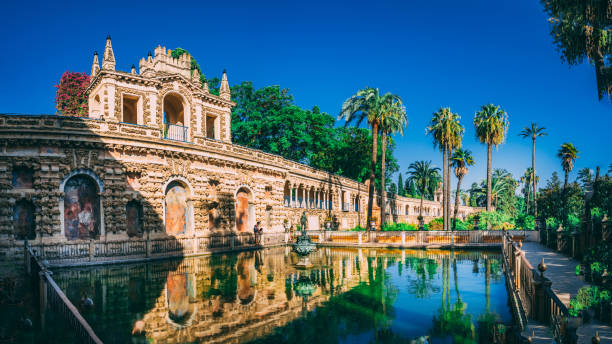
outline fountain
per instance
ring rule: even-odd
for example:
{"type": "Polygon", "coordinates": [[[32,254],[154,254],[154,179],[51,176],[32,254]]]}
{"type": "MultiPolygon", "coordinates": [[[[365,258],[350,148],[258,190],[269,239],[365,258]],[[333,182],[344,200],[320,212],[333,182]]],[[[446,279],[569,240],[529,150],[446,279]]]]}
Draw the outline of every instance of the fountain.
{"type": "Polygon", "coordinates": [[[299,255],[300,259],[296,266],[298,268],[304,269],[312,267],[308,256],[316,249],[316,245],[306,233],[306,226],[307,220],[305,211],[303,213],[300,220],[301,226],[302,235],[297,238],[296,243],[293,244],[293,250],[299,255]]]}

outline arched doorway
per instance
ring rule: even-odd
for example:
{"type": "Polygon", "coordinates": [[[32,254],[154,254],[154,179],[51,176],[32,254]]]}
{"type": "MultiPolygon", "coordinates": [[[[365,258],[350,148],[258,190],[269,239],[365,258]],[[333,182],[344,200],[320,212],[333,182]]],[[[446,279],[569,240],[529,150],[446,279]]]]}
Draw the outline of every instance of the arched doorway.
{"type": "Polygon", "coordinates": [[[100,234],[101,221],[99,188],[97,184],[92,178],[87,175],[78,174],[68,179],[64,186],[64,232],[67,240],[98,238],[100,234]]]}
{"type": "Polygon", "coordinates": [[[170,93],[165,96],[163,102],[163,112],[164,132],[165,138],[181,141],[185,141],[187,136],[187,125],[185,118],[184,106],[182,97],[174,93],[170,93]]]}
{"type": "Polygon", "coordinates": [[[255,208],[253,203],[252,205],[252,194],[250,190],[245,187],[241,187],[236,194],[236,230],[239,232],[245,232],[254,227],[255,223],[255,208]]]}
{"type": "Polygon", "coordinates": [[[190,226],[190,217],[189,192],[186,186],[179,181],[173,181],[166,187],[165,208],[165,228],[168,235],[177,236],[175,235],[186,234],[190,226]]]}

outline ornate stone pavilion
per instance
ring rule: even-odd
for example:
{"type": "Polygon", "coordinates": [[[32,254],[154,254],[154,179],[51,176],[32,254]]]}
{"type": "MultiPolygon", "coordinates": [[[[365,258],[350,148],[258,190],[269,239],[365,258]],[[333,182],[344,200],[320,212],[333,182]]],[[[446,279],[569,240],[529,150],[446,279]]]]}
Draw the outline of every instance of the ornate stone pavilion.
{"type": "MultiPolygon", "coordinates": [[[[24,239],[60,255],[70,252],[91,256],[105,250],[120,256],[131,250],[143,251],[145,239],[180,243],[217,234],[251,233],[255,221],[261,221],[265,233],[284,232],[287,224],[298,224],[303,210],[308,214],[308,230],[320,229],[329,218],[341,229],[348,229],[360,224],[365,227],[367,195],[366,185],[264,152],[232,144],[230,124],[232,106],[227,74],[223,73],[219,97],[210,93],[206,84],[202,85],[197,71],[190,70],[190,55],[173,58],[170,50],[160,46],[139,62],[139,71],[133,66],[129,73],[115,70],[115,57],[109,36],[106,42],[101,69],[96,53],[92,64],[88,117],[69,117],[53,115],[0,115],[0,254],[17,258],[24,239]]],[[[386,205],[390,221],[417,223],[419,200],[395,196],[386,205]]],[[[438,194],[435,201],[425,201],[423,212],[426,221],[441,215],[441,205],[438,194]]],[[[482,209],[460,206],[460,217],[482,209]]],[[[198,253],[197,247],[189,252],[198,253]]]]}

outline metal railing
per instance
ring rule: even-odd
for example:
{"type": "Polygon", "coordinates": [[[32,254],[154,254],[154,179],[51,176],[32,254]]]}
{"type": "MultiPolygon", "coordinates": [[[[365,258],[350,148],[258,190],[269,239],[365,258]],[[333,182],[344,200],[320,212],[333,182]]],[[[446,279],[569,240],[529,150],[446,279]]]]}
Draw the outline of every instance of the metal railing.
{"type": "Polygon", "coordinates": [[[73,334],[80,343],[102,344],[103,343],[97,336],[91,327],[78,311],[77,309],[65,295],[52,278],[52,272],[48,270],[45,265],[41,263],[37,256],[26,240],[24,247],[24,259],[26,267],[26,272],[31,276],[39,275],[40,289],[40,311],[43,318],[47,308],[52,309],[65,319],[67,324],[71,329],[73,334]]]}
{"type": "Polygon", "coordinates": [[[184,142],[188,142],[188,127],[176,124],[164,123],[164,138],[167,139],[184,142]]]}
{"type": "Polygon", "coordinates": [[[289,242],[290,238],[289,233],[279,232],[266,232],[256,235],[250,232],[245,233],[209,234],[200,236],[129,239],[109,241],[96,240],[47,244],[36,243],[28,246],[34,249],[39,259],[48,261],[53,265],[69,265],[74,263],[111,261],[119,259],[140,259],[169,256],[186,256],[225,251],[258,248],[258,247],[285,244],[289,242]]]}

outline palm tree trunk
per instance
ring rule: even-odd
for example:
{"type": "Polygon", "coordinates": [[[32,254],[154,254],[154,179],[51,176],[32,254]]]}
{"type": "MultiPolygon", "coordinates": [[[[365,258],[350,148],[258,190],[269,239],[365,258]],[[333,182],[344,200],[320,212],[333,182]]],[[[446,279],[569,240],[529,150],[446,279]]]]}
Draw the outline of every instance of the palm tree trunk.
{"type": "MultiPolygon", "coordinates": [[[[421,192],[420,204],[419,211],[419,218],[422,219],[422,213],[424,197],[424,192],[425,191],[421,192]]],[[[419,230],[420,228],[420,221],[422,220],[419,220],[419,230]]],[[[423,189],[424,191],[425,187],[423,184],[423,189]]]]}
{"type": "Polygon", "coordinates": [[[385,162],[387,133],[383,131],[382,134],[382,150],[381,173],[381,212],[380,210],[381,228],[382,231],[382,227],[385,223],[385,212],[386,208],[385,199],[386,194],[385,181],[385,162]]]}
{"type": "Polygon", "coordinates": [[[526,214],[529,214],[529,206],[530,192],[531,188],[528,184],[527,188],[526,203],[525,202],[526,208],[526,214]]]}
{"type": "Polygon", "coordinates": [[[373,144],[373,148],[372,152],[371,161],[370,177],[368,195],[368,205],[366,223],[366,227],[369,232],[371,229],[372,212],[373,204],[373,200],[375,177],[375,172],[377,156],[377,139],[378,125],[375,123],[373,123],[372,128],[373,144]]]}
{"type": "Polygon", "coordinates": [[[458,174],[460,175],[457,175],[458,180],[457,185],[457,190],[455,200],[454,216],[453,223],[453,230],[456,230],[456,224],[459,206],[459,192],[463,176],[463,174],[458,174]]]}
{"type": "Polygon", "coordinates": [[[487,212],[491,211],[491,203],[492,197],[491,199],[492,177],[492,167],[491,169],[492,161],[492,149],[491,144],[488,144],[487,147],[487,191],[486,210],[487,212]]]}
{"type": "Polygon", "coordinates": [[[567,170],[563,171],[565,172],[564,187],[564,193],[567,188],[568,184],[569,171],[567,170]]]}
{"type": "Polygon", "coordinates": [[[446,182],[446,175],[448,167],[447,164],[447,156],[448,152],[446,146],[444,146],[443,151],[443,184],[442,193],[443,199],[442,197],[443,217],[443,230],[447,230],[448,229],[447,224],[447,215],[446,210],[447,206],[446,199],[447,198],[446,191],[447,187],[446,182]]]}
{"type": "Polygon", "coordinates": [[[533,195],[533,206],[534,218],[537,218],[537,198],[536,180],[535,159],[535,138],[533,138],[532,141],[532,175],[533,195]]]}
{"type": "Polygon", "coordinates": [[[447,229],[448,231],[451,227],[451,220],[450,222],[451,214],[451,180],[452,176],[450,168],[451,168],[450,163],[450,158],[452,154],[452,149],[448,148],[447,161],[447,176],[446,180],[447,186],[446,193],[447,191],[446,206],[447,212],[446,216],[447,222],[447,229]]]}

